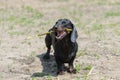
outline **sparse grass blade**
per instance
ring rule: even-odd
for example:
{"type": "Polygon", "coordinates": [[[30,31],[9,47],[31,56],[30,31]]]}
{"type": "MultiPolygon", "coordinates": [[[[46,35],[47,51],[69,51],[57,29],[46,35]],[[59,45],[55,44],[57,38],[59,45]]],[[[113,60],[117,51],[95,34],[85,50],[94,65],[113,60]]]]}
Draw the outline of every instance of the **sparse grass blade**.
{"type": "Polygon", "coordinates": [[[79,73],[81,69],[81,65],[80,64],[76,64],[75,67],[77,73],[79,73]]]}
{"type": "Polygon", "coordinates": [[[85,76],[85,80],[88,80],[89,75],[91,75],[94,68],[95,67],[91,67],[87,69],[90,70],[85,76]]]}
{"type": "Polygon", "coordinates": [[[46,78],[46,80],[53,80],[53,77],[50,75],[49,74],[46,78]]]}
{"type": "Polygon", "coordinates": [[[117,12],[112,11],[108,12],[104,15],[107,17],[119,17],[120,16],[120,12],[117,12]]]}
{"type": "Polygon", "coordinates": [[[24,35],[24,32],[16,31],[11,31],[7,33],[12,36],[17,35],[17,36],[22,35],[24,35]]]}
{"type": "Polygon", "coordinates": [[[92,31],[100,30],[104,28],[103,24],[94,24],[92,27],[92,31]]]}
{"type": "Polygon", "coordinates": [[[85,67],[85,70],[91,70],[92,66],[90,65],[89,65],[85,67]]]}
{"type": "Polygon", "coordinates": [[[83,56],[83,55],[87,53],[86,50],[86,49],[82,50],[79,50],[77,53],[77,57],[83,56]]]}

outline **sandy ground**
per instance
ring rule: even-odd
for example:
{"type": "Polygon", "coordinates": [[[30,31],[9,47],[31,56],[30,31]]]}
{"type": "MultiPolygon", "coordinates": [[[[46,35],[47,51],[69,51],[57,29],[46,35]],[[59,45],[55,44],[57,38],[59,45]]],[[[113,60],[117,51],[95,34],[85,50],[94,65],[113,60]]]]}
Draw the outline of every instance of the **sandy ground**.
{"type": "Polygon", "coordinates": [[[86,80],[120,80],[120,31],[119,33],[120,27],[120,16],[119,14],[115,14],[107,15],[112,17],[103,17],[104,14],[109,11],[116,11],[120,13],[120,1],[118,0],[110,0],[105,2],[104,0],[103,2],[92,0],[52,0],[54,1],[48,0],[11,0],[0,0],[0,55],[0,80],[85,80],[85,74],[89,73],[89,70],[85,70],[86,66],[90,65],[95,69],[93,69],[91,74],[88,76],[86,80]],[[44,42],[44,36],[41,37],[35,36],[40,33],[47,32],[48,29],[53,26],[56,20],[60,18],[64,18],[65,17],[71,19],[75,24],[79,34],[78,40],[79,48],[78,55],[75,60],[75,65],[80,65],[80,69],[78,73],[77,74],[73,74],[65,73],[64,75],[56,76],[56,64],[54,60],[54,58],[52,54],[53,50],[51,52],[51,56],[50,60],[44,61],[42,57],[46,51],[45,43],[44,42]],[[89,31],[94,24],[98,24],[100,23],[107,27],[102,30],[104,30],[104,34],[103,34],[101,29],[101,31],[99,35],[95,29],[89,31]],[[33,14],[37,15],[37,11],[42,13],[44,17],[38,18],[31,18],[35,16],[33,14]],[[30,13],[26,12],[28,11],[32,12],[30,13]],[[15,18],[14,18],[10,16],[15,16],[15,18]],[[28,16],[26,20],[26,17],[23,16],[28,16]],[[32,22],[29,22],[30,19],[32,22]],[[18,19],[22,17],[22,19],[18,19]],[[29,24],[32,23],[33,22],[33,24],[29,24]],[[78,26],[83,26],[81,27],[78,26]]]}

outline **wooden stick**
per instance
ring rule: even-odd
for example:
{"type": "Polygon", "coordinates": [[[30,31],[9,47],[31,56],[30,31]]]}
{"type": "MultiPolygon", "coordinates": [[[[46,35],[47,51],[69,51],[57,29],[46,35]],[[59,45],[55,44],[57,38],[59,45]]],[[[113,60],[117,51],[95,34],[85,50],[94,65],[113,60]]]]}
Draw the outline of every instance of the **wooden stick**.
{"type": "Polygon", "coordinates": [[[41,36],[52,33],[50,32],[45,32],[47,33],[40,34],[37,36],[41,36]]]}
{"type": "MultiPolygon", "coordinates": [[[[50,34],[55,31],[49,31],[51,32],[47,32],[42,34],[38,34],[38,36],[42,36],[48,34],[50,34]]],[[[68,32],[72,31],[72,29],[66,28],[64,29],[68,32]]]]}
{"type": "Polygon", "coordinates": [[[42,36],[48,34],[50,34],[55,31],[49,31],[51,32],[42,33],[44,34],[40,34],[37,36],[42,36]]]}

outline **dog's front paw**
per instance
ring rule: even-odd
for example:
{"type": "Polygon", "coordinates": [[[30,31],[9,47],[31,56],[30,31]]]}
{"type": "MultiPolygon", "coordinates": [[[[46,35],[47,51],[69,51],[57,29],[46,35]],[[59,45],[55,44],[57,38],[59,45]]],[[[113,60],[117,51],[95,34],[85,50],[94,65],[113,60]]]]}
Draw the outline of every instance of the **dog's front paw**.
{"type": "Polygon", "coordinates": [[[65,74],[64,71],[59,71],[58,70],[57,75],[64,75],[65,74]]]}
{"type": "Polygon", "coordinates": [[[70,73],[76,74],[76,69],[71,69],[71,68],[67,71],[70,73]]]}
{"type": "Polygon", "coordinates": [[[45,55],[44,54],[43,59],[49,59],[51,57],[49,55],[45,55]]]}

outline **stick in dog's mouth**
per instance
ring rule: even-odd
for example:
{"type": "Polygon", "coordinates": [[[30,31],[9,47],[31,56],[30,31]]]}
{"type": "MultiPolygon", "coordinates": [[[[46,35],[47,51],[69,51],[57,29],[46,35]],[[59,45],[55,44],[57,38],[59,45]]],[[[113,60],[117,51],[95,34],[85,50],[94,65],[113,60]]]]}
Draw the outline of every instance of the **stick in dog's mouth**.
{"type": "Polygon", "coordinates": [[[57,35],[56,38],[59,39],[63,39],[67,34],[68,33],[64,30],[62,31],[57,31],[57,35]]]}
{"type": "Polygon", "coordinates": [[[62,39],[68,34],[72,31],[72,29],[66,28],[62,30],[56,30],[57,34],[56,38],[58,39],[62,39]]]}

